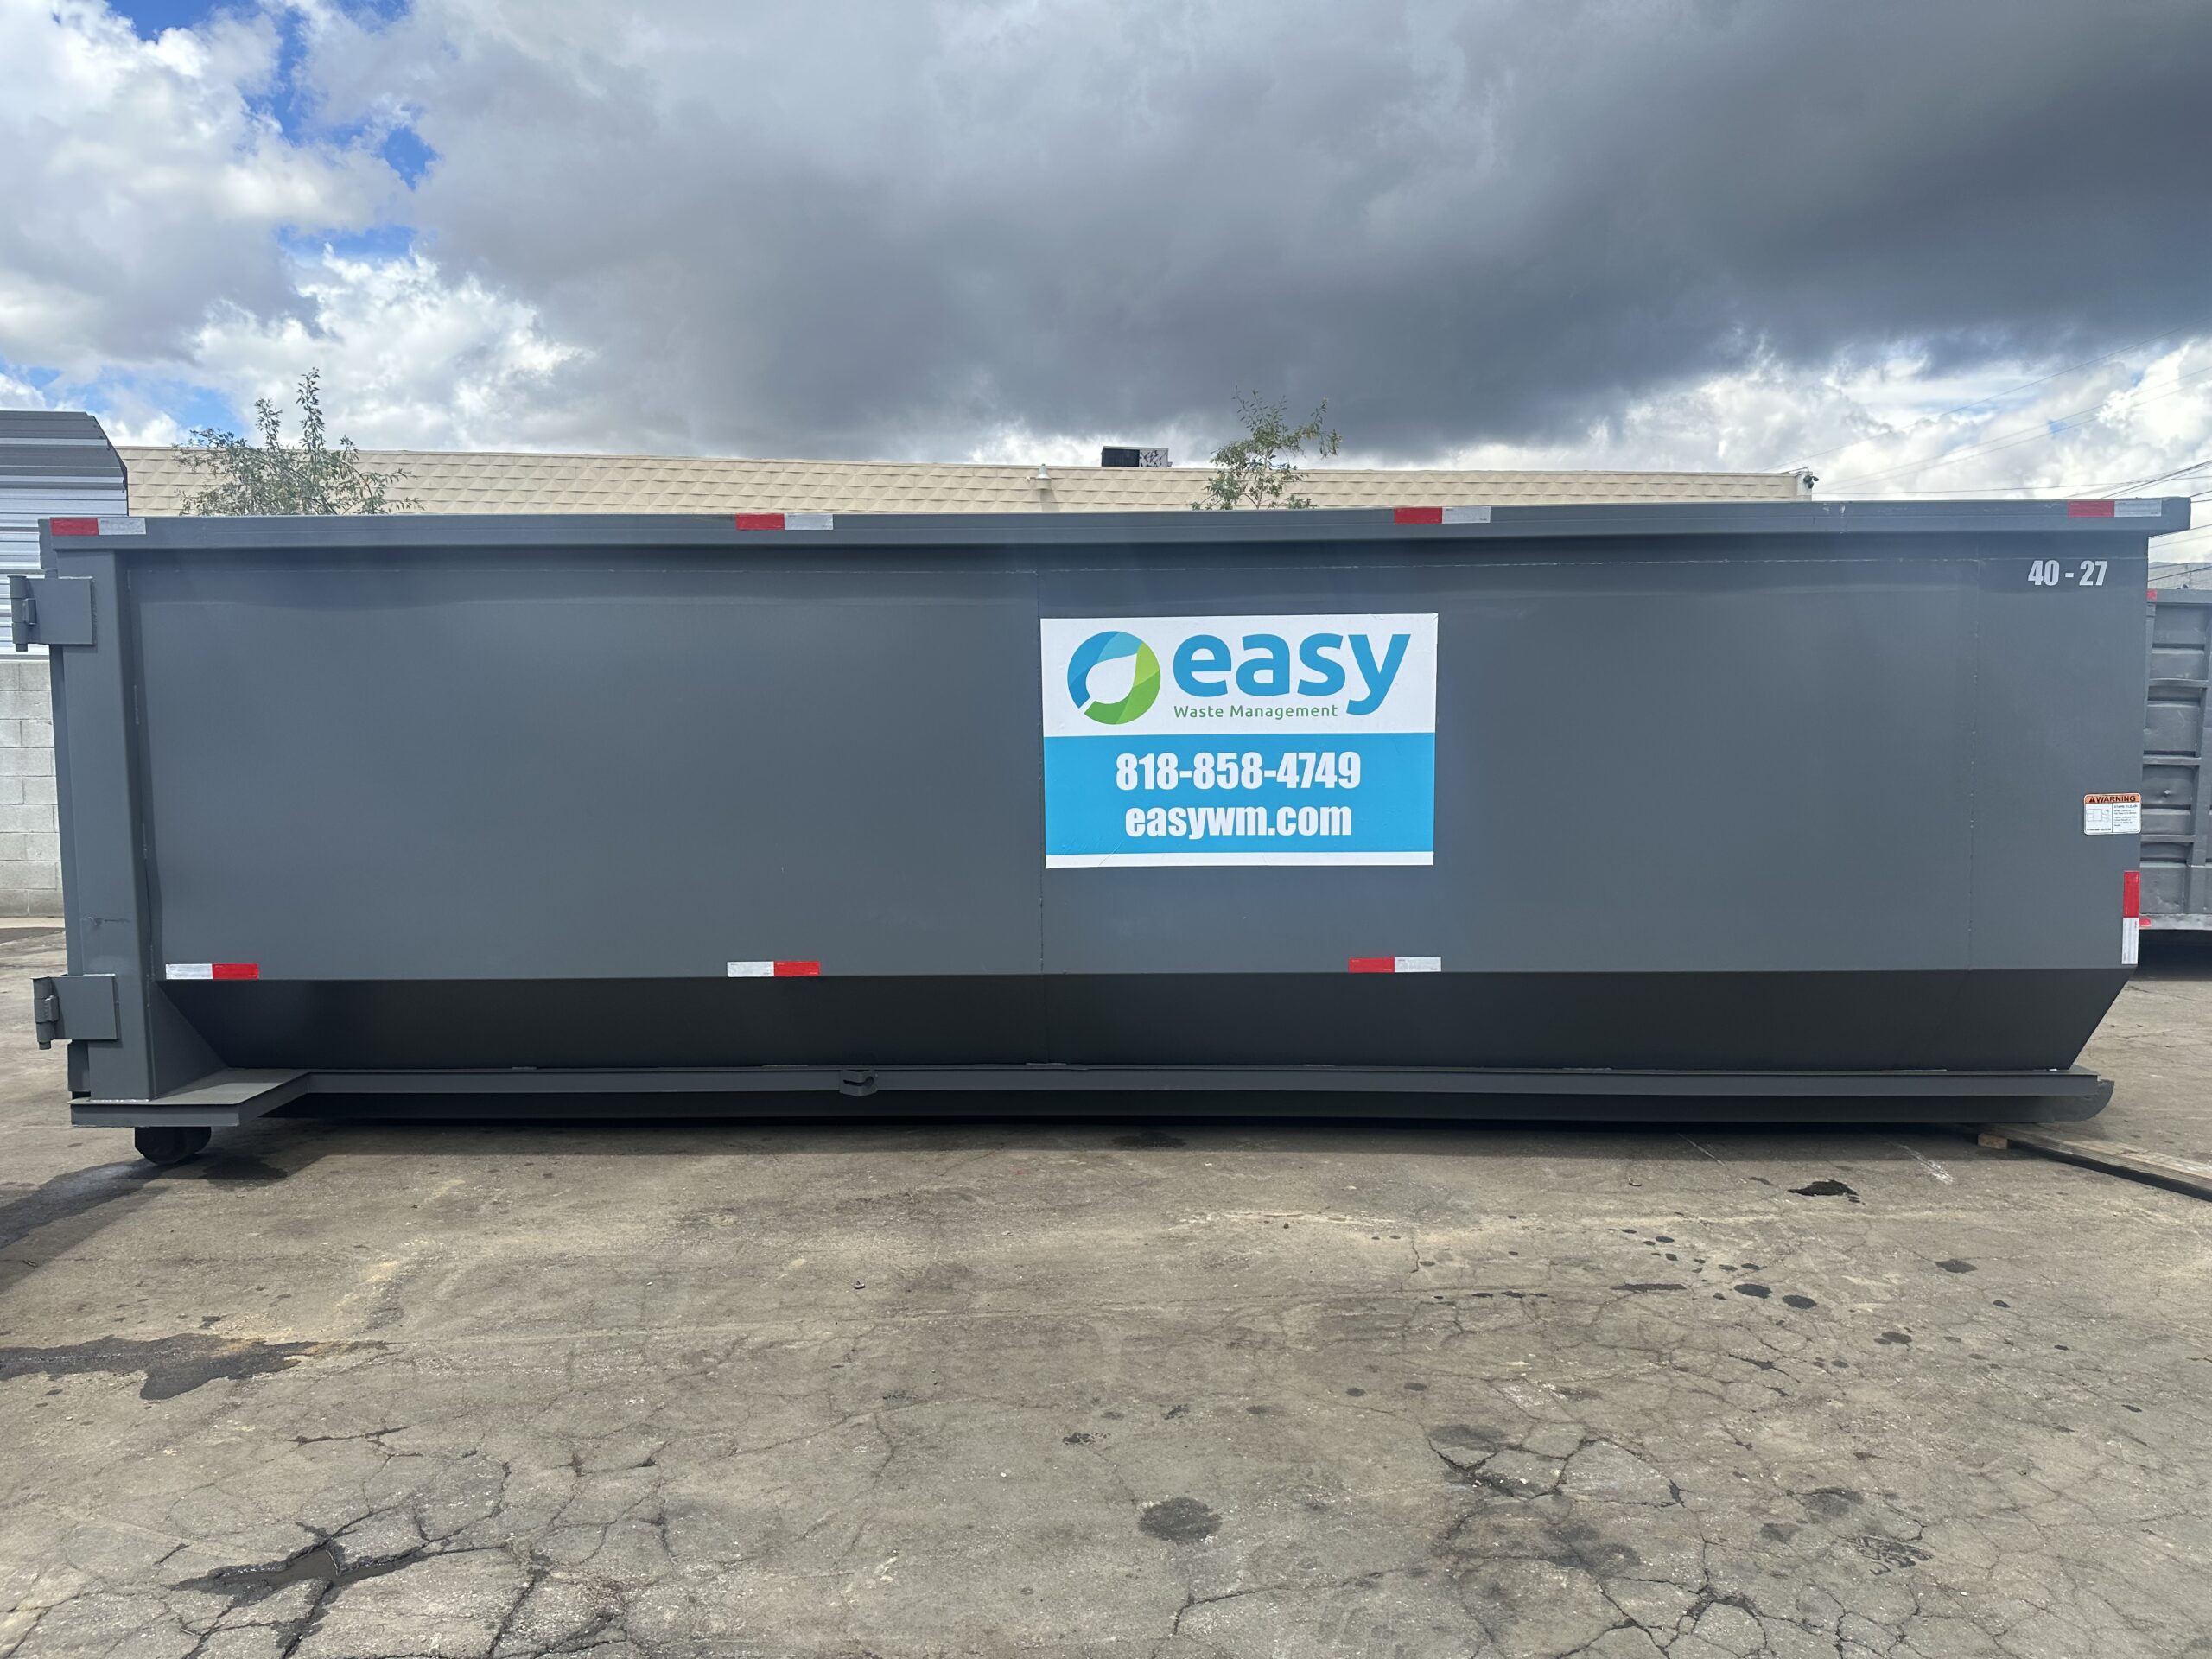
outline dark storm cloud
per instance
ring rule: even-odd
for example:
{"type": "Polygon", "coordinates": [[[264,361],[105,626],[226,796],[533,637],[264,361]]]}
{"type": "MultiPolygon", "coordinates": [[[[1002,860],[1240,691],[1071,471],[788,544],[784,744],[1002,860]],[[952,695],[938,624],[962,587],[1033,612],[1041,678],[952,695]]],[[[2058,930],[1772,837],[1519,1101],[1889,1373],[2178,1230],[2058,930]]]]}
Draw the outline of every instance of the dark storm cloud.
{"type": "Polygon", "coordinates": [[[1004,427],[1143,436],[1179,423],[1217,427],[1236,384],[1331,402],[1357,447],[1415,459],[1480,439],[1540,439],[1644,391],[1768,350],[1803,364],[1924,338],[1948,357],[2092,352],[2211,313],[2212,7],[2199,0],[1505,1],[1457,5],[1127,1],[1095,4],[549,4],[501,16],[488,0],[422,0],[351,73],[379,77],[420,108],[417,127],[441,157],[415,200],[436,256],[539,305],[550,331],[592,353],[561,386],[647,443],[757,452],[948,454],[1004,427]]]}

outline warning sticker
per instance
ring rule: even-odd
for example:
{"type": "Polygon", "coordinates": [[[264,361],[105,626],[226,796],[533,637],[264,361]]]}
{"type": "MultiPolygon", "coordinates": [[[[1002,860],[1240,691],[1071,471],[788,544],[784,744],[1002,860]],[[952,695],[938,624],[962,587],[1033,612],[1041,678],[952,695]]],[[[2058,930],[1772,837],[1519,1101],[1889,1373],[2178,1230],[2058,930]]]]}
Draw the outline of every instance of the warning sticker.
{"type": "Polygon", "coordinates": [[[2139,834],[2141,830],[2141,797],[2139,793],[2087,794],[2084,798],[2084,833],[2089,835],[2109,834],[2139,834]]]}

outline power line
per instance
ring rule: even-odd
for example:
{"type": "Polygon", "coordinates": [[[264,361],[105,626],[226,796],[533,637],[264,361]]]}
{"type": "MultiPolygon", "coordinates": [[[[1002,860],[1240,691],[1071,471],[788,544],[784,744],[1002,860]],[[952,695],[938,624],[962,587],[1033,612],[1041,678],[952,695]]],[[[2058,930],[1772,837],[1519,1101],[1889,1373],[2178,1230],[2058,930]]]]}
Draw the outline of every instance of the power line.
{"type": "Polygon", "coordinates": [[[2030,483],[1947,488],[1923,488],[1853,492],[1854,495],[1871,496],[2000,495],[2011,492],[2050,492],[2059,499],[2086,499],[2142,488],[2212,467],[2212,456],[2202,461],[2154,477],[2132,480],[2123,483],[2030,483]]]}
{"type": "MultiPolygon", "coordinates": [[[[1974,409],[1995,404],[2058,378],[2127,356],[2164,340],[2212,321],[2212,316],[2201,317],[2107,354],[2065,366],[2032,380],[1919,421],[1900,435],[1906,435],[1974,409]]],[[[1841,452],[1860,440],[1853,440],[1805,458],[1796,465],[1802,467],[1813,461],[1841,452]]]]}
{"type": "MultiPolygon", "coordinates": [[[[2101,411],[2108,399],[2040,424],[2035,429],[2022,429],[1948,452],[1926,461],[1896,466],[1867,474],[1855,483],[1868,483],[1909,473],[1917,472],[2056,435],[2076,426],[2101,411]]],[[[2183,385],[2212,374],[2212,366],[2181,376],[2162,391],[2146,394],[2137,400],[2139,404],[2176,394],[2183,385]]],[[[1854,487],[1854,480],[1841,480],[1830,486],[1838,490],[1854,487]]]]}
{"type": "Polygon", "coordinates": [[[2088,499],[2116,496],[2178,478],[2212,467],[2212,455],[2200,461],[2162,474],[2119,483],[2030,483],[1947,488],[1919,488],[1889,490],[1861,490],[1852,492],[1854,496],[1999,496],[2012,493],[2048,492],[2056,499],[2088,499]]]}
{"type": "Polygon", "coordinates": [[[2126,484],[2112,486],[2114,495],[2122,491],[2144,487],[2182,476],[2212,465],[2212,455],[2204,460],[2151,477],[2131,480],[2126,484]]]}
{"type": "MultiPolygon", "coordinates": [[[[1979,457],[2024,444],[2057,436],[2063,432],[2075,429],[2101,412],[2109,399],[2041,423],[2034,429],[2020,429],[1917,462],[1903,464],[1866,475],[1863,483],[1948,464],[1955,461],[1979,457]]],[[[2160,391],[2146,394],[2136,401],[2140,404],[2176,394],[2187,384],[2212,373],[2211,367],[2178,377],[2174,383],[2160,391]]],[[[1848,480],[1831,486],[1836,488],[1853,487],[1848,480]]]]}
{"type": "Polygon", "coordinates": [[[2101,485],[2024,484],[1939,489],[1905,489],[1852,492],[1847,498],[1827,497],[1830,500],[1894,497],[1918,499],[1947,496],[1998,499],[2017,495],[2031,499],[2110,499],[2104,493],[2113,487],[2101,485]]]}

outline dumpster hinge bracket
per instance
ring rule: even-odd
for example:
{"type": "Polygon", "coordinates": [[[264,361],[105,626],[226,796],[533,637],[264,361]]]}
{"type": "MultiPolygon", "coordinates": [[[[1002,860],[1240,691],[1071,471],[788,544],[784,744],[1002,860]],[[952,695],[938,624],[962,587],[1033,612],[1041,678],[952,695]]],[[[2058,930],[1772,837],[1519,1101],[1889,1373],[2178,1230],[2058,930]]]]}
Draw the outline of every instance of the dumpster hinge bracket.
{"type": "Polygon", "coordinates": [[[31,987],[33,1012],[38,1046],[45,1050],[57,1039],[70,1041],[114,1041],[119,1038],[118,1007],[115,975],[67,975],[34,978],[31,987]]]}
{"type": "Polygon", "coordinates": [[[93,643],[92,581],[88,578],[69,578],[17,574],[8,576],[12,644],[19,652],[35,645],[88,646],[93,643]]]}

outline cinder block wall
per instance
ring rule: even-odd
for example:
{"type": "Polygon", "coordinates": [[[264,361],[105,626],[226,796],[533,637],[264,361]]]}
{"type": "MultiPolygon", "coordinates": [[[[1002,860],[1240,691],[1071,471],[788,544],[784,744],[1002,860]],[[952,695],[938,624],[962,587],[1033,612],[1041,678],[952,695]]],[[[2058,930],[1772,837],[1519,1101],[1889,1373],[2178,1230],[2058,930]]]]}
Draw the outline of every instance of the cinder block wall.
{"type": "Polygon", "coordinates": [[[0,655],[0,915],[60,917],[62,908],[48,663],[44,655],[0,655]]]}

